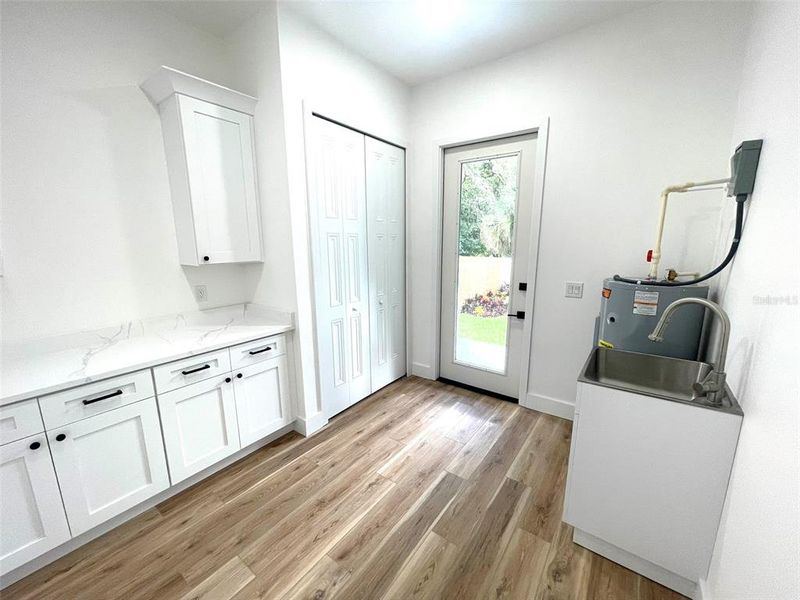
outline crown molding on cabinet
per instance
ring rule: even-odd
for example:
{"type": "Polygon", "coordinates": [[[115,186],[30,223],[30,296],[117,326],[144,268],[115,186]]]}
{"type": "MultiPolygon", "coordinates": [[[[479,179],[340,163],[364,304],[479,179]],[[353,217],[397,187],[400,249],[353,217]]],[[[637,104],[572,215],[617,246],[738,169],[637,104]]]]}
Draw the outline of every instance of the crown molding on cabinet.
{"type": "Polygon", "coordinates": [[[167,66],[162,65],[157,71],[142,83],[140,87],[154,104],[158,105],[175,93],[181,94],[241,112],[250,115],[254,115],[257,98],[211,82],[167,66]]]}

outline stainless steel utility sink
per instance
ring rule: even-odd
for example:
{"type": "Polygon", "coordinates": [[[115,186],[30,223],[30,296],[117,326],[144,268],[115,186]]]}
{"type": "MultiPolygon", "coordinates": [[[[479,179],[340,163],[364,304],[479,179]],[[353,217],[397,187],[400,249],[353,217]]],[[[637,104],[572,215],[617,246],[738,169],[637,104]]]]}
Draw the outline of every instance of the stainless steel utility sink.
{"type": "Polygon", "coordinates": [[[702,362],[596,347],[592,351],[577,381],[645,395],[738,414],[742,414],[741,410],[727,386],[720,405],[713,406],[703,397],[697,397],[692,388],[692,384],[702,381],[712,369],[712,365],[702,362]]]}

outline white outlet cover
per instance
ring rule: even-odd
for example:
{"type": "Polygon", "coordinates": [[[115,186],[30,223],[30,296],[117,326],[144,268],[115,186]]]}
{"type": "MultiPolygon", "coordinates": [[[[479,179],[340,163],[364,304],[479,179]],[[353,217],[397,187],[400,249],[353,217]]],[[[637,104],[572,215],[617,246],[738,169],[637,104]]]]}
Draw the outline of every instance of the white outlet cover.
{"type": "Polygon", "coordinates": [[[206,302],[208,299],[207,285],[195,285],[194,288],[194,294],[197,302],[206,302]]]}
{"type": "Polygon", "coordinates": [[[584,285],[583,282],[565,282],[565,297],[570,298],[582,298],[583,294],[583,289],[584,285]]]}

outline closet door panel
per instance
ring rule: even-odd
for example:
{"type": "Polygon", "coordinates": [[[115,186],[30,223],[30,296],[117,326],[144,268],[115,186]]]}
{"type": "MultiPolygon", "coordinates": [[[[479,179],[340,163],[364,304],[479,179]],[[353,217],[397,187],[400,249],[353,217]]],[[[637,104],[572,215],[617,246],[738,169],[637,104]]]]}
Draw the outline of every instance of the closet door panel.
{"type": "Polygon", "coordinates": [[[371,394],[370,364],[369,279],[367,245],[367,221],[364,168],[364,135],[358,135],[360,139],[346,145],[343,154],[344,163],[341,174],[345,181],[345,195],[343,199],[347,206],[344,217],[343,227],[346,241],[345,264],[348,279],[347,294],[347,308],[348,330],[350,345],[349,368],[349,401],[351,405],[371,394]]]}
{"type": "Polygon", "coordinates": [[[369,327],[369,287],[367,258],[365,185],[364,178],[364,135],[315,117],[312,121],[308,157],[309,198],[315,293],[315,309],[320,385],[324,411],[329,418],[370,394],[369,327]]]}
{"type": "Polygon", "coordinates": [[[370,291],[372,392],[406,374],[405,259],[405,171],[404,150],[369,137],[365,140],[366,156],[366,171],[369,253],[369,277],[370,291]]]}

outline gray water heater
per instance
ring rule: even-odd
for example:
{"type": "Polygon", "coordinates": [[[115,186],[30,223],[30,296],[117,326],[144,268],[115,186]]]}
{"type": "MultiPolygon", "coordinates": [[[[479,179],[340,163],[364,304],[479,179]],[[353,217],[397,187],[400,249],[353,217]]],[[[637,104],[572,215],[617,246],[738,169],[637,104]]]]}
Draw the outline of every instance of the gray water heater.
{"type": "Polygon", "coordinates": [[[595,329],[595,345],[630,351],[685,359],[696,360],[703,326],[704,308],[698,305],[683,306],[672,314],[668,331],[660,343],[653,342],[647,337],[653,330],[665,308],[677,299],[688,297],[707,298],[709,287],[697,285],[677,286],[656,286],[621,282],[608,277],[603,283],[601,306],[595,329]]]}

